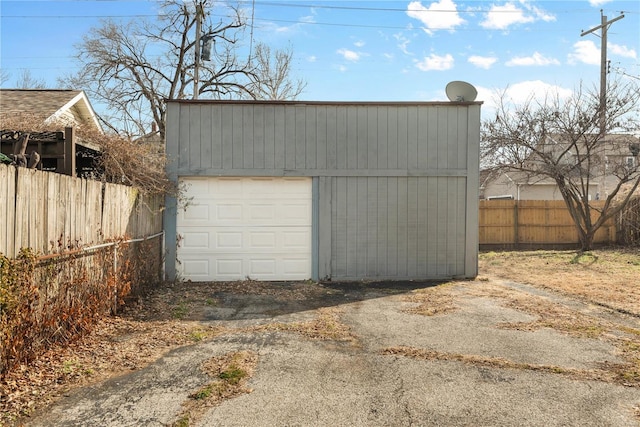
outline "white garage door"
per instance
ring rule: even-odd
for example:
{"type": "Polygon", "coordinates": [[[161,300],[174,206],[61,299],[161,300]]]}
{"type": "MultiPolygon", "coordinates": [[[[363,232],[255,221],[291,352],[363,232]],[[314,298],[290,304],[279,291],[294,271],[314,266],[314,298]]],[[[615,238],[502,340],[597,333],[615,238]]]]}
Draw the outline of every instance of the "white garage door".
{"type": "Polygon", "coordinates": [[[191,199],[185,209],[178,210],[177,231],[179,238],[177,271],[182,279],[197,281],[242,280],[248,278],[259,280],[296,280],[311,278],[312,178],[208,178],[184,178],[179,181],[186,186],[186,197],[191,199]]]}

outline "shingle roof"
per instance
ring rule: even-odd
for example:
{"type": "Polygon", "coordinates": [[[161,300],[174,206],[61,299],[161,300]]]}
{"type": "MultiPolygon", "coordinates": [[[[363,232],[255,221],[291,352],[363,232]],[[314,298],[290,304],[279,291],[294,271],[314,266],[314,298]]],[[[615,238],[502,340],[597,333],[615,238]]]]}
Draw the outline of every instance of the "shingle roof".
{"type": "Polygon", "coordinates": [[[59,115],[74,108],[75,110],[74,116],[78,116],[78,119],[85,123],[89,123],[101,129],[94,112],[90,104],[83,91],[79,90],[33,89],[0,89],[0,114],[28,114],[44,120],[52,119],[59,115]]]}
{"type": "Polygon", "coordinates": [[[32,114],[45,119],[50,117],[58,110],[78,95],[82,91],[72,90],[27,90],[0,89],[0,111],[4,114],[16,114],[23,113],[32,114]]]}

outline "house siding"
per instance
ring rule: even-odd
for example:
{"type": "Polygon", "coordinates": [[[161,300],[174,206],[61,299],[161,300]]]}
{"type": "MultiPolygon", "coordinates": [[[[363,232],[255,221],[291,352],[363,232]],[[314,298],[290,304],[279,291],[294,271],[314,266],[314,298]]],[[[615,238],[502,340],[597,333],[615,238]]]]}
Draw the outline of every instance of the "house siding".
{"type": "MultiPolygon", "coordinates": [[[[477,273],[478,159],[480,116],[480,103],[327,103],[196,101],[169,101],[167,112],[167,152],[170,162],[168,172],[171,180],[189,176],[305,176],[314,178],[314,222],[316,235],[314,246],[314,272],[320,279],[425,279],[461,276],[474,277],[477,273]]],[[[169,200],[166,217],[168,255],[175,243],[175,201],[169,200]]],[[[169,278],[174,268],[168,262],[167,271],[169,278]]]]}

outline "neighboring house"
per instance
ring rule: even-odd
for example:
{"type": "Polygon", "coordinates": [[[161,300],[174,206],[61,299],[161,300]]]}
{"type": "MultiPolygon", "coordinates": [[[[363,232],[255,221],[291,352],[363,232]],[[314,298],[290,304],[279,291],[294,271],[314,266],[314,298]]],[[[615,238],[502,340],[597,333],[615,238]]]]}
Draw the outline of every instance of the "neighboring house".
{"type": "MultiPolygon", "coordinates": [[[[631,135],[616,134],[606,136],[600,148],[592,156],[593,163],[588,194],[592,201],[606,198],[619,181],[615,174],[619,168],[625,166],[633,168],[637,166],[639,161],[640,139],[631,135]]],[[[481,172],[480,189],[480,199],[550,200],[564,200],[553,180],[547,177],[532,176],[520,171],[507,172],[501,171],[492,171],[488,169],[481,172]]],[[[565,149],[560,138],[550,138],[547,146],[549,150],[560,150],[565,149]]],[[[578,160],[576,154],[569,154],[565,156],[567,165],[577,164],[578,160]]]]}
{"type": "MultiPolygon", "coordinates": [[[[74,128],[80,126],[102,132],[102,128],[86,95],[83,90],[7,89],[0,89],[0,128],[9,117],[12,122],[19,122],[22,118],[26,122],[38,121],[46,125],[53,123],[65,127],[65,132],[31,132],[26,154],[36,151],[41,158],[37,168],[68,174],[74,176],[92,168],[91,161],[99,150],[95,145],[79,140],[74,133],[74,128]]],[[[24,129],[2,129],[1,152],[6,155],[14,154],[15,147],[18,136],[15,132],[24,132],[24,129]]]]}
{"type": "Polygon", "coordinates": [[[134,140],[136,143],[152,146],[157,153],[164,153],[165,147],[165,143],[164,138],[161,133],[158,129],[155,121],[152,125],[151,132],[145,134],[134,140]]]}
{"type": "Polygon", "coordinates": [[[22,115],[39,119],[45,123],[50,122],[60,123],[72,127],[81,125],[87,127],[93,127],[98,130],[103,130],[86,95],[83,90],[31,89],[0,89],[0,115],[10,115],[14,117],[22,115]]]}
{"type": "Polygon", "coordinates": [[[366,103],[258,101],[169,100],[167,106],[166,146],[169,178],[185,189],[186,206],[176,206],[176,200],[168,198],[164,217],[167,254],[165,268],[167,278],[199,281],[252,279],[263,280],[421,280],[476,276],[478,271],[478,181],[481,102],[366,103]]]}

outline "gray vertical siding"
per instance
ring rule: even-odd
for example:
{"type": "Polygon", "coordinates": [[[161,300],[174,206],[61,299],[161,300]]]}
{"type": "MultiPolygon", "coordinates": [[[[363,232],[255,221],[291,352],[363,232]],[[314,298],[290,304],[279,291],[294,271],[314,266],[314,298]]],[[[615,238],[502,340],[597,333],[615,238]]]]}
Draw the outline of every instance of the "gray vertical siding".
{"type": "Polygon", "coordinates": [[[170,102],[168,108],[167,133],[168,153],[180,160],[170,168],[177,176],[245,174],[322,176],[337,171],[358,171],[361,176],[375,175],[379,171],[393,171],[399,176],[411,174],[424,174],[429,170],[458,170],[457,174],[466,173],[468,109],[480,107],[475,104],[412,104],[408,105],[366,104],[347,105],[335,104],[314,104],[190,102],[170,102]]]}
{"type": "Polygon", "coordinates": [[[437,278],[465,276],[465,248],[466,240],[465,215],[466,179],[462,177],[330,177],[331,185],[323,189],[330,194],[321,194],[320,199],[331,205],[332,240],[330,253],[331,277],[335,279],[437,278]]]}
{"type": "MultiPolygon", "coordinates": [[[[477,203],[480,112],[480,103],[343,103],[170,101],[167,112],[167,152],[171,162],[168,168],[169,176],[176,181],[182,176],[309,176],[317,178],[313,187],[316,204],[314,226],[318,226],[315,247],[314,273],[320,278],[344,279],[474,277],[477,273],[477,203]]],[[[167,235],[168,260],[176,237],[167,235]]],[[[167,215],[166,220],[175,224],[175,218],[167,215]]]]}

